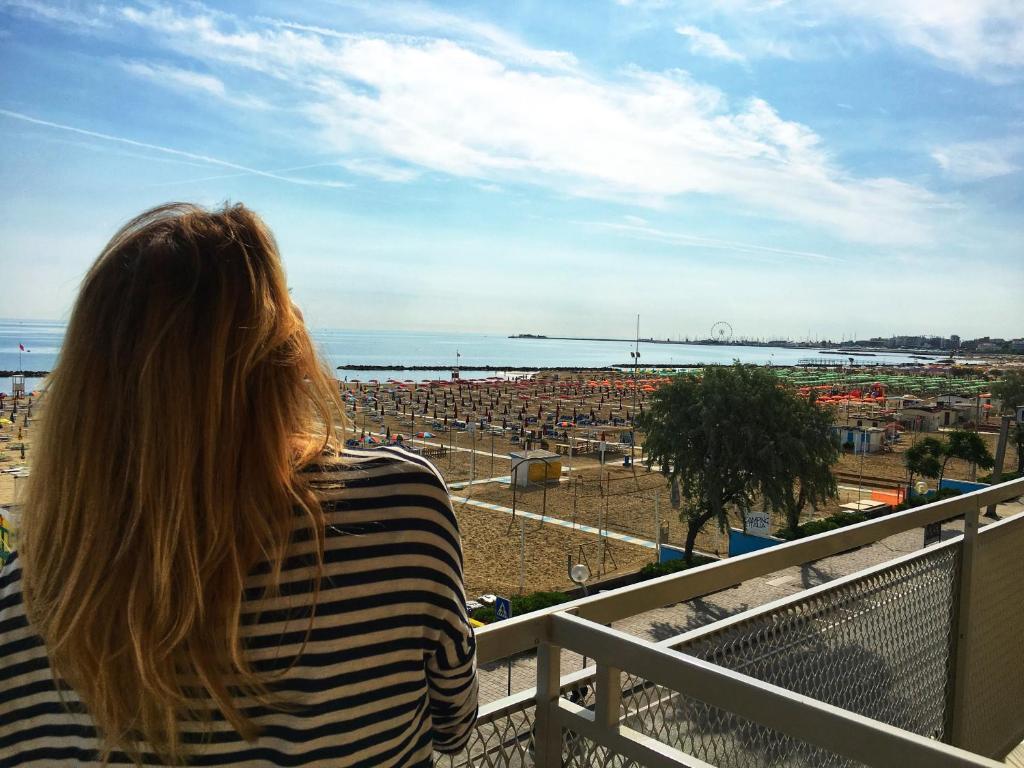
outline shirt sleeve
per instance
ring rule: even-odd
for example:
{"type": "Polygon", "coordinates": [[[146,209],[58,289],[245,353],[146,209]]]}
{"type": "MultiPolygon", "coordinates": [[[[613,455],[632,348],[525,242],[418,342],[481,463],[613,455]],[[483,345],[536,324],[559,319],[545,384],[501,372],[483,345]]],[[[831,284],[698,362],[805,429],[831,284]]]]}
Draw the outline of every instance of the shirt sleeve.
{"type": "Polygon", "coordinates": [[[442,617],[443,627],[434,650],[427,662],[427,669],[434,747],[437,752],[448,753],[460,751],[469,740],[476,720],[478,707],[478,687],[475,637],[467,614],[462,567],[461,543],[458,561],[459,568],[457,589],[450,594],[450,605],[442,617]]]}

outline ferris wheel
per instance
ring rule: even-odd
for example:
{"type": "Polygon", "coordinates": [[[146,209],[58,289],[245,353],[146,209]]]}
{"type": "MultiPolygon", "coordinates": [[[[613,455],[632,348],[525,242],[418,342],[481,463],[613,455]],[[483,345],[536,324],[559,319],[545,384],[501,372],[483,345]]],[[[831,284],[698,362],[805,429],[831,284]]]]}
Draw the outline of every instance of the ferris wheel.
{"type": "Polygon", "coordinates": [[[732,339],[733,333],[732,325],[725,321],[717,321],[711,328],[710,336],[711,340],[721,343],[727,343],[732,339]]]}

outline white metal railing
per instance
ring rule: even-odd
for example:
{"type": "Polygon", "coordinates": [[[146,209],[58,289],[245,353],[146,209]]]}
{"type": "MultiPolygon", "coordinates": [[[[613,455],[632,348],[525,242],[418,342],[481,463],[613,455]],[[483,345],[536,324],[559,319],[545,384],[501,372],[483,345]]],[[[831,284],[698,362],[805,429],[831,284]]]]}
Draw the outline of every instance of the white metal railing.
{"type": "Polygon", "coordinates": [[[789,567],[801,565],[933,523],[977,513],[978,509],[1024,495],[1024,478],[861,523],[698,567],[527,614],[482,628],[477,633],[478,660],[481,664],[506,658],[538,647],[542,641],[545,619],[553,613],[572,612],[581,617],[603,624],[718,591],[789,567]]]}
{"type": "MultiPolygon", "coordinates": [[[[992,756],[1014,745],[1024,732],[1024,664],[1018,651],[1024,610],[1015,587],[995,580],[1024,575],[1024,559],[1018,553],[1024,544],[1024,514],[994,524],[978,535],[979,508],[1024,495],[1024,483],[1021,479],[870,521],[551,608],[484,628],[477,633],[481,664],[535,648],[537,652],[537,687],[482,708],[475,747],[446,763],[457,766],[568,766],[600,765],[710,766],[672,744],[626,726],[622,701],[644,685],[675,692],[834,754],[838,765],[861,763],[872,765],[996,766],[991,759],[853,712],[676,650],[670,642],[653,644],[602,625],[612,621],[716,591],[791,566],[803,564],[936,522],[965,517],[965,535],[941,546],[957,548],[954,603],[955,632],[950,651],[955,655],[951,726],[954,743],[992,756]],[[596,660],[596,667],[559,678],[561,649],[574,651],[596,660]],[[999,670],[970,651],[973,647],[999,659],[999,670]],[[567,690],[586,684],[587,697],[566,698],[567,690]],[[996,719],[978,717],[994,704],[1003,708],[996,719]],[[643,684],[623,690],[623,672],[643,684]],[[971,617],[983,616],[982,631],[970,626],[971,617]],[[992,620],[1000,608],[1009,615],[1001,624],[992,620]],[[509,724],[512,717],[519,717],[519,728],[509,724]]],[[[824,595],[840,586],[838,581],[807,592],[824,595]]],[[[652,707],[666,706],[672,696],[653,699],[652,707]]]]}

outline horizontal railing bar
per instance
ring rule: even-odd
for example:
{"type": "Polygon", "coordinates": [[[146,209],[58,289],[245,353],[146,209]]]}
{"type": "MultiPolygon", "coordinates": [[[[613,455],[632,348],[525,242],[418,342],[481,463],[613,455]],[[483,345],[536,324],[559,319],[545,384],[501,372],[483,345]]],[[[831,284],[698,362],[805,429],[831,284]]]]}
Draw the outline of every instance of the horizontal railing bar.
{"type": "Polygon", "coordinates": [[[657,642],[658,646],[672,648],[682,644],[691,642],[707,634],[725,629],[743,623],[766,613],[775,611],[860,581],[904,564],[930,555],[944,548],[959,547],[963,538],[962,534],[925,549],[911,552],[899,557],[831,580],[823,583],[754,607],[714,622],[657,642]]]}
{"type": "Polygon", "coordinates": [[[561,698],[558,703],[557,720],[559,726],[583,736],[617,754],[625,756],[645,768],[715,768],[708,763],[625,726],[620,726],[614,730],[603,728],[595,722],[594,712],[561,698]]]}
{"type": "Polygon", "coordinates": [[[633,674],[721,709],[872,766],[902,768],[908,765],[927,765],[935,768],[1000,767],[999,763],[762,681],[679,652],[652,645],[627,634],[569,614],[558,614],[550,618],[551,643],[592,657],[599,662],[620,664],[633,674]]]}
{"type": "Polygon", "coordinates": [[[535,688],[530,688],[488,703],[480,705],[476,723],[487,723],[516,712],[525,710],[533,706],[535,697],[535,688]]]}
{"type": "MultiPolygon", "coordinates": [[[[496,700],[480,706],[476,723],[481,724],[488,723],[515,712],[527,709],[534,706],[536,697],[536,687],[532,686],[514,694],[496,700]]],[[[579,682],[590,682],[595,675],[596,665],[590,665],[584,669],[575,671],[562,676],[560,680],[560,688],[562,692],[572,689],[579,682]]]]}
{"type": "Polygon", "coordinates": [[[860,523],[650,580],[509,619],[477,630],[477,650],[480,663],[486,663],[535,648],[543,640],[547,617],[570,609],[582,617],[603,624],[710,593],[786,568],[814,561],[871,543],[905,531],[964,515],[967,511],[1024,495],[1024,477],[1016,480],[860,523]]]}
{"type": "Polygon", "coordinates": [[[1005,528],[1015,529],[1019,526],[1024,525],[1024,510],[1018,514],[1006,517],[994,522],[992,522],[979,526],[979,536],[997,535],[998,530],[1005,528]]]}

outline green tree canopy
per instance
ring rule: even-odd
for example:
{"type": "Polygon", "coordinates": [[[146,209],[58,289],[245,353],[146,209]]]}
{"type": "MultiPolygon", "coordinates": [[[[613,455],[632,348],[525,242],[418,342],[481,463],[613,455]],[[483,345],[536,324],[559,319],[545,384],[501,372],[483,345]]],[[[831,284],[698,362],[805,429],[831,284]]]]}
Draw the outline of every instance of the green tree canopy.
{"type": "Polygon", "coordinates": [[[697,535],[711,519],[726,527],[729,508],[747,511],[760,494],[766,504],[778,509],[798,508],[835,491],[829,468],[839,454],[830,436],[831,417],[784,388],[771,372],[758,367],[737,365],[706,369],[701,379],[683,376],[656,391],[638,424],[645,434],[645,451],[650,462],[657,462],[670,481],[679,483],[682,504],[681,519],[687,523],[685,557],[690,561],[697,535]]]}
{"type": "Polygon", "coordinates": [[[1024,370],[1013,370],[1005,373],[1003,379],[993,384],[991,388],[991,394],[1001,402],[1001,408],[1003,412],[1013,412],[1017,406],[1024,405],[1024,370]]]}
{"type": "Polygon", "coordinates": [[[816,507],[837,495],[836,483],[831,468],[839,459],[838,437],[833,430],[834,415],[830,409],[823,409],[810,400],[806,400],[780,391],[776,397],[779,402],[769,413],[768,427],[773,436],[770,443],[774,450],[767,460],[771,471],[764,473],[761,492],[770,508],[785,513],[788,529],[795,534],[800,522],[801,511],[809,504],[816,507]]]}
{"type": "Polygon", "coordinates": [[[991,469],[995,464],[994,458],[984,440],[978,433],[965,430],[954,430],[948,434],[944,447],[944,457],[939,477],[940,484],[945,472],[945,467],[949,460],[953,458],[960,459],[983,469],[991,469]]]}
{"type": "Polygon", "coordinates": [[[904,460],[908,475],[908,500],[913,490],[913,481],[915,476],[931,478],[938,478],[943,469],[943,459],[945,455],[945,445],[943,441],[932,437],[927,437],[913,445],[904,452],[904,460]]]}

